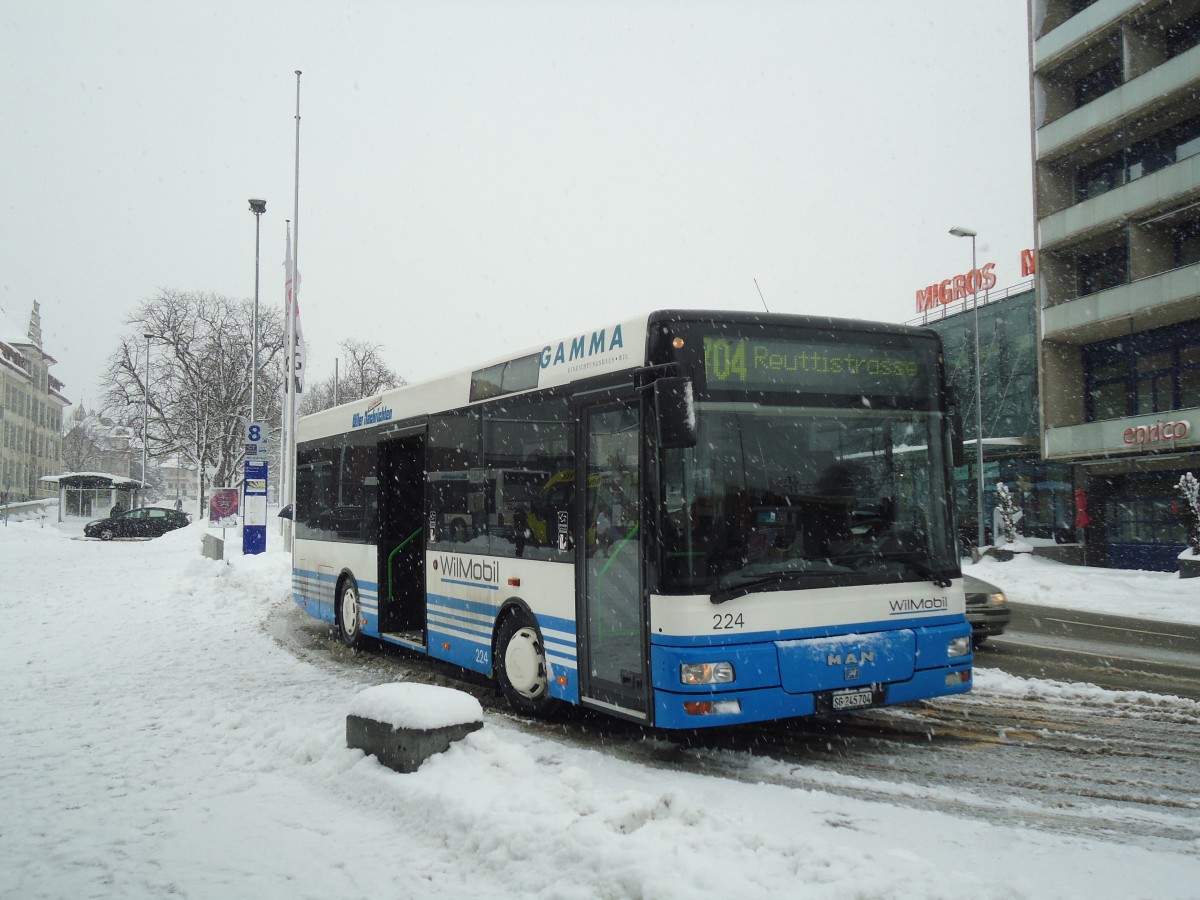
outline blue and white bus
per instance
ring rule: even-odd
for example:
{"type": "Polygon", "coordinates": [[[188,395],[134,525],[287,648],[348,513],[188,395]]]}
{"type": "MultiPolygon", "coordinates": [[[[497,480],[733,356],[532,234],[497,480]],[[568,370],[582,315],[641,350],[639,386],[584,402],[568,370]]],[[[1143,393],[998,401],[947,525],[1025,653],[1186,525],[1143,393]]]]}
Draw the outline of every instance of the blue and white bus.
{"type": "Polygon", "coordinates": [[[662,728],[696,728],[884,706],[970,690],[973,658],[956,541],[950,475],[953,456],[961,453],[961,429],[946,390],[939,338],[929,330],[827,318],[700,311],[661,311],[568,337],[485,365],[307,416],[298,423],[293,571],[294,598],[309,614],[332,624],[350,647],[370,637],[492,676],[517,712],[543,716],[561,703],[577,704],[662,728]]]}

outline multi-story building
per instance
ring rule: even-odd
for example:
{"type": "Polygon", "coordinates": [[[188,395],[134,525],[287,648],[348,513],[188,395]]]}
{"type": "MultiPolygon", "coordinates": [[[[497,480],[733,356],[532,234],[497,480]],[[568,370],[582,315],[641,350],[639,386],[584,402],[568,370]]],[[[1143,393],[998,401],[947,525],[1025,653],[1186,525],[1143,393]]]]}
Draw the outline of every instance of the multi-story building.
{"type": "Polygon", "coordinates": [[[159,464],[158,471],[161,481],[159,488],[160,502],[172,502],[177,499],[183,501],[184,507],[189,509],[194,505],[198,487],[197,480],[197,471],[194,466],[190,467],[180,464],[177,459],[159,464]]]}
{"type": "Polygon", "coordinates": [[[985,540],[994,542],[993,513],[996,506],[996,484],[1003,483],[1011,491],[1023,515],[1019,530],[1026,536],[1073,543],[1075,516],[1069,466],[1045,462],[1040,455],[1037,370],[1036,294],[1030,281],[1011,288],[980,294],[978,312],[982,399],[977,417],[975,389],[975,310],[972,296],[962,302],[944,306],[911,322],[931,328],[942,337],[948,382],[959,398],[966,446],[965,463],[954,471],[957,519],[964,546],[977,545],[978,519],[977,419],[982,423],[985,540]]]}
{"type": "Polygon", "coordinates": [[[1175,486],[1183,472],[1200,472],[1200,0],[1030,0],[1031,85],[1040,339],[1039,373],[1042,404],[1042,451],[1046,460],[1071,465],[1085,529],[1088,563],[1123,567],[1172,569],[1185,541],[1175,486]]]}
{"type": "Polygon", "coordinates": [[[2,439],[0,443],[0,489],[12,500],[36,499],[49,493],[40,480],[44,476],[59,473],[61,465],[61,437],[63,408],[70,403],[62,394],[63,384],[48,373],[49,367],[57,361],[43,350],[39,304],[35,300],[27,329],[22,335],[5,317],[0,316],[0,418],[2,422],[2,439]]]}
{"type": "Polygon", "coordinates": [[[134,429],[118,424],[98,413],[87,410],[82,402],[67,413],[67,428],[63,438],[62,464],[65,470],[72,472],[89,472],[110,474],[118,479],[141,480],[140,435],[134,429]]]}

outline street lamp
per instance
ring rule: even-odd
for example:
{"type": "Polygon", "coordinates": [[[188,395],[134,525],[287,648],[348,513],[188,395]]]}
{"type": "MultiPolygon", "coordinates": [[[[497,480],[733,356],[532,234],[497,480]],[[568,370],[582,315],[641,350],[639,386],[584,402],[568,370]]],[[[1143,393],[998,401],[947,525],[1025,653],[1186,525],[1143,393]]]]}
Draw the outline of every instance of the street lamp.
{"type": "Polygon", "coordinates": [[[142,495],[141,505],[145,504],[145,496],[147,468],[148,423],[149,403],[150,359],[150,342],[152,334],[144,333],[146,344],[145,377],[144,382],[144,405],[143,428],[142,471],[141,485],[142,495]]]}
{"type": "Polygon", "coordinates": [[[977,272],[976,255],[976,232],[963,226],[953,226],[948,233],[954,236],[971,238],[972,260],[971,277],[974,313],[974,343],[975,363],[974,367],[977,444],[976,462],[977,466],[977,546],[981,551],[985,540],[983,449],[981,373],[978,303],[979,276],[977,272]]]}
{"type": "Polygon", "coordinates": [[[266,201],[262,199],[249,199],[249,206],[256,219],[255,287],[253,311],[252,340],[252,370],[250,424],[257,422],[257,381],[259,338],[259,265],[260,243],[260,227],[261,215],[266,211],[266,201]]]}

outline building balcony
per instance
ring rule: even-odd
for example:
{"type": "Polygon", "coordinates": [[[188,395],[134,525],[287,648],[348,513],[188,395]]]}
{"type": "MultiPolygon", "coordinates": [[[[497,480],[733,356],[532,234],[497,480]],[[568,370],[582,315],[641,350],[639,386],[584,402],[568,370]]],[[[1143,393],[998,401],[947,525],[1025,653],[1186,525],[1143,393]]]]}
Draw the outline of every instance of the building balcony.
{"type": "Polygon", "coordinates": [[[1197,318],[1200,295],[1200,263],[1182,267],[1044,309],[1042,313],[1042,339],[1047,342],[1070,344],[1086,344],[1135,331],[1140,331],[1197,318]]]}
{"type": "Polygon", "coordinates": [[[1143,4],[1144,0],[1097,0],[1097,1],[1036,39],[1033,46],[1033,63],[1035,71],[1039,71],[1063,61],[1069,53],[1083,43],[1098,40],[1113,29],[1115,25],[1143,4]]]}
{"type": "Polygon", "coordinates": [[[1038,243],[1041,250],[1052,251],[1121,224],[1159,212],[1167,204],[1192,195],[1200,195],[1200,154],[1197,154],[1043,218],[1038,222],[1038,243]]]}
{"type": "Polygon", "coordinates": [[[1126,454],[1144,454],[1148,452],[1171,452],[1194,451],[1200,444],[1200,407],[1182,410],[1046,429],[1044,435],[1045,447],[1044,456],[1048,461],[1095,457],[1109,458],[1126,454]]]}
{"type": "MultiPolygon", "coordinates": [[[[1200,46],[1196,46],[1062,117],[1037,129],[1036,152],[1038,160],[1048,160],[1065,154],[1116,128],[1120,123],[1149,113],[1153,108],[1179,102],[1178,98],[1188,88],[1200,82],[1200,46]]],[[[1093,8],[1111,5],[1102,0],[1076,18],[1081,18],[1093,8]]],[[[1059,27],[1068,27],[1072,20],[1059,27]]]]}

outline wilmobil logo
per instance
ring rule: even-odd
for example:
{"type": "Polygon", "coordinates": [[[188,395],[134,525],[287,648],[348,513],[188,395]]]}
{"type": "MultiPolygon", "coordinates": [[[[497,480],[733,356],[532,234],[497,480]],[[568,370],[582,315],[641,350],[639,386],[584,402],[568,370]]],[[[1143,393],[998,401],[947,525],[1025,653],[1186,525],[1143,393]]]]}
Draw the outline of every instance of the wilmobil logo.
{"type": "Polygon", "coordinates": [[[382,396],[374,399],[363,413],[353,413],[351,427],[356,428],[384,422],[391,420],[393,412],[390,408],[382,406],[382,396]]]}
{"type": "Polygon", "coordinates": [[[889,601],[890,616],[933,614],[947,612],[949,608],[949,596],[939,596],[937,597],[907,598],[889,601]]]}
{"type": "Polygon", "coordinates": [[[480,559],[456,556],[442,556],[440,562],[442,580],[457,583],[467,583],[492,589],[498,589],[500,577],[498,560],[480,559]]]}

